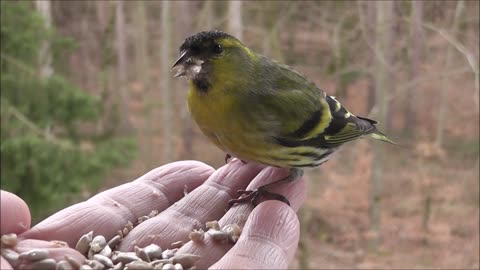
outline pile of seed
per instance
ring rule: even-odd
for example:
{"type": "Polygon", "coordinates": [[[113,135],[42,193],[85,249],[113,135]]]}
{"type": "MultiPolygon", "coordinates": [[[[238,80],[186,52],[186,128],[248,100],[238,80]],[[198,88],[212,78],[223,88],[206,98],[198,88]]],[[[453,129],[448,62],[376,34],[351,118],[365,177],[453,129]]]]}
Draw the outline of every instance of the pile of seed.
{"type": "MultiPolygon", "coordinates": [[[[195,262],[200,259],[200,256],[192,254],[176,254],[178,250],[184,243],[180,241],[172,243],[170,248],[164,250],[159,246],[154,243],[142,248],[135,246],[134,252],[123,252],[115,250],[123,239],[135,226],[129,221],[122,230],[119,230],[115,236],[108,241],[104,236],[100,235],[93,237],[94,232],[92,231],[82,236],[76,244],[75,249],[84,255],[87,259],[81,264],[70,256],[64,256],[64,260],[56,261],[48,257],[49,253],[47,249],[33,249],[20,254],[14,251],[17,241],[17,234],[6,234],[1,237],[1,255],[16,269],[47,269],[68,270],[72,269],[81,270],[99,270],[142,269],[151,270],[155,269],[170,270],[196,269],[195,262]]],[[[239,237],[242,229],[236,224],[228,224],[221,229],[217,221],[211,221],[204,224],[207,230],[207,234],[215,241],[222,243],[235,243],[239,237]]],[[[202,242],[205,236],[205,232],[202,228],[190,233],[189,238],[195,242],[202,242]]],[[[140,217],[137,221],[137,225],[142,222],[158,214],[158,211],[152,211],[149,215],[140,217]]],[[[67,243],[60,241],[50,241],[59,246],[69,247],[67,243]]]]}

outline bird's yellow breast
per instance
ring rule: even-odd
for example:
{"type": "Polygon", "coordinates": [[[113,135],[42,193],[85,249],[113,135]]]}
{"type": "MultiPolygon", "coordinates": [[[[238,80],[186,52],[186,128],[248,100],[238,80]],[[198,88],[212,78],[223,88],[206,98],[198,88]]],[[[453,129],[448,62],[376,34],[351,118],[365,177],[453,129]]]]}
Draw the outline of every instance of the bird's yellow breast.
{"type": "Polygon", "coordinates": [[[220,88],[211,87],[205,92],[200,91],[190,82],[188,97],[188,106],[192,117],[204,134],[217,146],[225,152],[244,160],[255,161],[261,162],[262,157],[269,145],[266,139],[259,135],[258,132],[254,132],[255,127],[249,120],[242,116],[234,97],[220,88]]]}
{"type": "Polygon", "coordinates": [[[228,116],[231,112],[234,100],[230,97],[226,95],[218,93],[215,88],[204,92],[197,89],[190,80],[190,85],[188,95],[188,107],[192,117],[203,133],[214,143],[219,147],[225,150],[223,146],[219,141],[217,137],[219,134],[229,132],[227,131],[232,128],[226,125],[228,116]]]}
{"type": "Polygon", "coordinates": [[[228,118],[231,113],[232,112],[235,100],[229,95],[223,93],[212,87],[207,91],[198,91],[191,81],[188,94],[188,107],[193,118],[202,130],[205,129],[212,131],[220,131],[223,129],[228,129],[228,118]]]}

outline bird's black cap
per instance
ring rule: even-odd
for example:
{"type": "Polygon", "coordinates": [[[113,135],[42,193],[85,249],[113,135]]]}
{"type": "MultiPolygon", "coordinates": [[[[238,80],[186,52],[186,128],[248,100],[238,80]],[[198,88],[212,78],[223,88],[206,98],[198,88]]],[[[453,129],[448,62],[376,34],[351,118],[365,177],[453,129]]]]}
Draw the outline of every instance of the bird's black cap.
{"type": "Polygon", "coordinates": [[[183,43],[180,48],[180,51],[183,51],[187,49],[197,48],[201,47],[206,44],[208,44],[218,39],[227,38],[231,38],[236,39],[236,38],[224,32],[216,30],[212,30],[214,31],[203,31],[189,37],[185,39],[183,43]]]}

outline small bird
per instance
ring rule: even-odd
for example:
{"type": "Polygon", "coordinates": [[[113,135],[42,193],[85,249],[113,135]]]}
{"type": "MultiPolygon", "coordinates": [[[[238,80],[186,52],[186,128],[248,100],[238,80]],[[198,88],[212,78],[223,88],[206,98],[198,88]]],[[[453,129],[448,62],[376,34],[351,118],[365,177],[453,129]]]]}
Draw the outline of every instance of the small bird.
{"type": "Polygon", "coordinates": [[[250,201],[255,205],[260,197],[280,200],[289,204],[285,196],[268,191],[272,186],[294,180],[303,174],[303,168],[319,166],[330,159],[332,155],[345,143],[366,135],[385,142],[394,143],[375,127],[376,121],[353,115],[332,96],[328,95],[298,72],[288,67],[252,51],[236,38],[222,31],[205,31],[186,38],[180,48],[180,55],[173,65],[171,70],[176,70],[174,77],[186,77],[189,85],[188,98],[188,105],[191,115],[201,130],[212,142],[226,153],[226,160],[232,156],[247,162],[254,162],[277,167],[289,168],[289,176],[251,191],[239,191],[240,198],[229,201],[230,205],[250,201]]]}

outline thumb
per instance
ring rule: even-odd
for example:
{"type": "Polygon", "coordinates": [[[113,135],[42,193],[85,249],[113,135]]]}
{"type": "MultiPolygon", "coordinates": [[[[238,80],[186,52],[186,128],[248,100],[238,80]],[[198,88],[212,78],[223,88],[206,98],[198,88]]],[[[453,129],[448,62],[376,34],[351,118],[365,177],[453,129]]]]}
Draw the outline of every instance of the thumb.
{"type": "Polygon", "coordinates": [[[1,212],[0,217],[1,217],[0,228],[0,235],[11,233],[20,234],[25,231],[29,229],[31,224],[31,217],[29,209],[27,205],[21,198],[14,194],[3,190],[1,190],[0,197],[1,212]]]}

